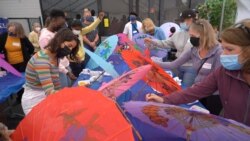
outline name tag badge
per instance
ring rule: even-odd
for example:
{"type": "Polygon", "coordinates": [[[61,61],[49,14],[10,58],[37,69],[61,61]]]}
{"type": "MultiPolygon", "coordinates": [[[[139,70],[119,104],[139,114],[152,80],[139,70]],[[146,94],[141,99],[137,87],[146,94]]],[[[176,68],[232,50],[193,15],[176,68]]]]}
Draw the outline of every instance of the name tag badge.
{"type": "Polygon", "coordinates": [[[12,45],[15,46],[20,47],[20,43],[16,42],[13,42],[12,45]]]}
{"type": "Polygon", "coordinates": [[[204,63],[202,67],[202,68],[207,69],[211,69],[212,68],[212,64],[206,63],[204,63]]]}
{"type": "Polygon", "coordinates": [[[134,34],[138,32],[136,31],[135,29],[133,32],[134,34]]]}

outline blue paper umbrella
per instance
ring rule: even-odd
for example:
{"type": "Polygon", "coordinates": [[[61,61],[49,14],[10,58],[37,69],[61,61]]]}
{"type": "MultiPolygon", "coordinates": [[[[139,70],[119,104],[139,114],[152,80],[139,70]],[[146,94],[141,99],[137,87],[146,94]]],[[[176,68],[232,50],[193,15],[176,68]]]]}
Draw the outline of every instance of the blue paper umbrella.
{"type": "Polygon", "coordinates": [[[158,130],[157,137],[154,134],[148,135],[143,139],[146,141],[150,138],[155,138],[159,141],[164,141],[170,138],[173,139],[173,135],[175,135],[177,140],[180,140],[181,137],[183,141],[217,141],[221,140],[226,141],[249,141],[250,137],[250,128],[246,126],[235,121],[230,120],[217,116],[193,111],[176,106],[151,102],[135,102],[131,101],[124,104],[124,108],[127,114],[134,125],[143,136],[145,127],[150,128],[151,131],[158,130]],[[138,121],[134,123],[133,121],[138,121]]]}
{"type": "Polygon", "coordinates": [[[118,77],[119,75],[114,68],[114,66],[105,60],[101,57],[85,48],[85,51],[90,57],[92,61],[93,59],[94,63],[98,63],[98,67],[99,66],[105,71],[108,73],[114,78],[118,77]]]}
{"type": "MultiPolygon", "coordinates": [[[[112,54],[115,49],[117,45],[118,39],[117,35],[113,35],[109,37],[100,44],[97,48],[94,53],[96,54],[105,60],[107,60],[111,54],[112,54]]],[[[94,69],[98,67],[99,66],[99,62],[95,62],[97,61],[95,60],[91,57],[91,58],[87,64],[86,67],[92,69],[94,69]]]]}

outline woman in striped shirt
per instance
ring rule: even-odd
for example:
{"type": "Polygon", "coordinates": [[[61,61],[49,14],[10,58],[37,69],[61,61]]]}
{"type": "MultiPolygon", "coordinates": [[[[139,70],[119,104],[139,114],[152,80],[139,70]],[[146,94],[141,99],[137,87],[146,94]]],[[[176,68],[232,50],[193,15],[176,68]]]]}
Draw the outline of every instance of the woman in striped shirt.
{"type": "Polygon", "coordinates": [[[25,114],[28,114],[31,109],[41,101],[48,95],[54,93],[60,89],[59,73],[58,66],[58,61],[59,59],[69,55],[72,60],[76,59],[76,54],[78,50],[79,42],[78,37],[73,34],[71,30],[67,29],[61,29],[50,42],[45,48],[45,50],[38,51],[29,61],[25,72],[26,74],[26,79],[25,90],[22,99],[22,107],[25,114]]]}

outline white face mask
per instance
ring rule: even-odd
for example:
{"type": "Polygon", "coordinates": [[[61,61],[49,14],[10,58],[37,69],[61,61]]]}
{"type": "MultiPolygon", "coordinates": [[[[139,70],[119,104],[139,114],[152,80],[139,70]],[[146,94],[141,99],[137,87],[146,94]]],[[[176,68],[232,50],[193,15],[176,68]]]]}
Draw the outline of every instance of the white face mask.
{"type": "Polygon", "coordinates": [[[76,35],[78,35],[82,32],[79,30],[74,30],[73,28],[72,32],[76,35]]]}
{"type": "Polygon", "coordinates": [[[39,27],[35,27],[35,29],[37,32],[41,30],[41,28],[39,27]]]}

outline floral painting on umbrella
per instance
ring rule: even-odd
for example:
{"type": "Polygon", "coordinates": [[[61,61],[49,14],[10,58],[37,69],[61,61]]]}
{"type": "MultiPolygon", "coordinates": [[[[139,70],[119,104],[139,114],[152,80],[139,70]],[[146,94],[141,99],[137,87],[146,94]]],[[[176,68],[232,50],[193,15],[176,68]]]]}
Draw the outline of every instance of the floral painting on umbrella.
{"type": "MultiPolygon", "coordinates": [[[[182,138],[187,141],[215,141],[219,140],[232,141],[248,141],[250,137],[250,128],[240,123],[217,116],[209,114],[202,113],[182,108],[177,106],[165,104],[150,102],[146,102],[132,101],[124,104],[125,111],[133,117],[138,119],[142,121],[143,123],[151,125],[153,127],[162,131],[162,134],[167,133],[171,133],[175,135],[179,138],[182,138]]],[[[162,141],[165,139],[163,137],[162,141]]],[[[140,127],[141,125],[137,125],[140,127]]]]}

